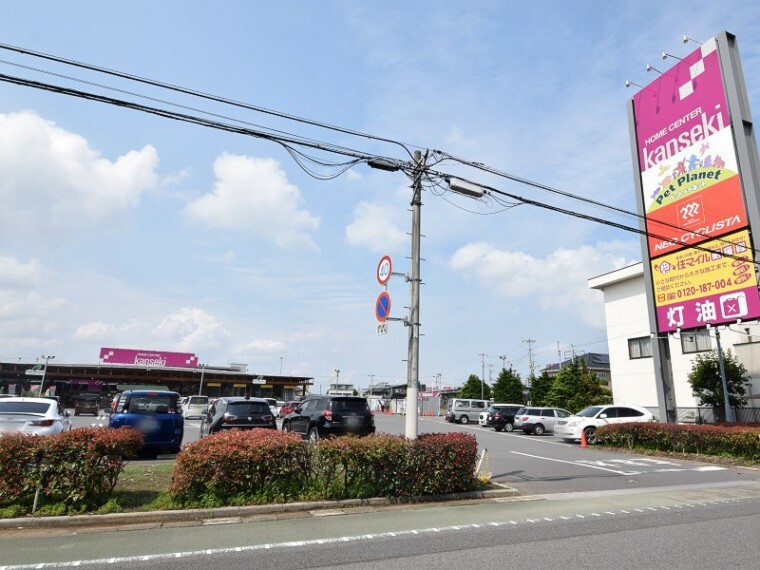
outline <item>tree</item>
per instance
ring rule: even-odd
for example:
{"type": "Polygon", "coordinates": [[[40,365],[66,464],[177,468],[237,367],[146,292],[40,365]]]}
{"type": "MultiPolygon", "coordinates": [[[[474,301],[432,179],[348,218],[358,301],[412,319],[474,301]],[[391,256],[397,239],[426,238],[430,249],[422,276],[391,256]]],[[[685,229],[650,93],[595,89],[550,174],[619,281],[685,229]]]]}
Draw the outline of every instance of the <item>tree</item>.
{"type": "Polygon", "coordinates": [[[511,367],[508,369],[502,368],[496,381],[493,386],[493,398],[495,402],[506,403],[524,403],[524,386],[519,375],[511,367]]]}
{"type": "Polygon", "coordinates": [[[594,405],[611,403],[612,399],[610,391],[604,385],[602,381],[589,369],[584,361],[576,359],[560,370],[554,381],[547,397],[547,405],[563,408],[571,412],[577,412],[589,406],[594,405]]]}
{"type": "MultiPolygon", "coordinates": [[[[712,407],[721,420],[725,420],[725,407],[722,382],[717,351],[713,350],[709,353],[700,354],[695,359],[688,380],[692,388],[692,393],[698,400],[700,405],[712,407]]],[[[746,405],[747,401],[745,395],[750,384],[750,377],[744,365],[740,363],[729,349],[724,354],[724,367],[728,392],[729,406],[734,407],[741,407],[746,405]]]]}
{"type": "Polygon", "coordinates": [[[491,395],[491,388],[486,383],[482,382],[478,376],[473,374],[468,379],[462,388],[460,397],[472,399],[490,399],[491,395]]]}
{"type": "Polygon", "coordinates": [[[545,370],[539,377],[532,376],[530,384],[530,404],[534,406],[548,406],[548,395],[552,387],[554,380],[545,370]]]}

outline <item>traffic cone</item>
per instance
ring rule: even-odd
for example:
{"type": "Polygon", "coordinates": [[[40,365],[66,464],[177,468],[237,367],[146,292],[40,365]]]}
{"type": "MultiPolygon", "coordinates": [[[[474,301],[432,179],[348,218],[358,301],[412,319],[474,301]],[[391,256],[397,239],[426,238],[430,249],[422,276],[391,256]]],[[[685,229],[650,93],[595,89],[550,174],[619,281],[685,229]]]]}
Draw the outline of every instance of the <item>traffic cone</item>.
{"type": "Polygon", "coordinates": [[[588,444],[587,443],[586,433],[585,429],[583,431],[582,429],[581,442],[580,448],[587,448],[588,444]]]}

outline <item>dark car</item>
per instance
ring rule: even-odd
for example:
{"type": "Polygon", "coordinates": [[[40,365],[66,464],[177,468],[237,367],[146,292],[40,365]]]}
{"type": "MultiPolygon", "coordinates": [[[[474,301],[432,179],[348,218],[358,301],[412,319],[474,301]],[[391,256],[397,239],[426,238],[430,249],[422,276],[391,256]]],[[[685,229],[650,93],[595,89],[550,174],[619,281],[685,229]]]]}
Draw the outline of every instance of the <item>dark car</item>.
{"type": "Polygon", "coordinates": [[[236,429],[246,430],[255,428],[277,429],[274,415],[267,401],[262,398],[223,397],[214,401],[203,418],[200,429],[200,438],[225,430],[236,429]]]}
{"type": "Polygon", "coordinates": [[[154,454],[160,451],[168,451],[172,453],[179,453],[184,433],[184,420],[180,406],[180,394],[175,392],[163,391],[132,390],[121,393],[109,422],[109,427],[113,428],[128,427],[135,428],[143,433],[145,453],[154,454]]]}
{"type": "Polygon", "coordinates": [[[374,414],[370,410],[367,399],[362,397],[321,395],[310,397],[300,403],[296,410],[284,418],[282,429],[300,434],[302,438],[315,442],[324,437],[350,434],[367,435],[375,433],[374,414]]]}
{"type": "Polygon", "coordinates": [[[521,410],[525,410],[523,406],[515,405],[505,405],[503,406],[495,406],[496,410],[492,413],[491,422],[495,430],[499,432],[503,431],[512,432],[514,428],[515,417],[521,410]]]}
{"type": "Polygon", "coordinates": [[[98,394],[86,393],[82,394],[79,394],[74,397],[74,415],[77,416],[83,414],[91,414],[97,416],[99,412],[99,404],[100,398],[98,394]]]}

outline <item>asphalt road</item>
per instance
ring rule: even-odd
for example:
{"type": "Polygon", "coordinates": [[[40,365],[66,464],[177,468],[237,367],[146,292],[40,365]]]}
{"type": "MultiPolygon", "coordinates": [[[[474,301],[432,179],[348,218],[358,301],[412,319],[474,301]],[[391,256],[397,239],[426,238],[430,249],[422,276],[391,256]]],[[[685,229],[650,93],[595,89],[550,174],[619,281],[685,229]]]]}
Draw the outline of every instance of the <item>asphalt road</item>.
{"type": "Polygon", "coordinates": [[[151,528],[121,532],[92,531],[86,534],[0,535],[0,569],[89,567],[170,569],[327,568],[346,567],[364,569],[413,568],[484,568],[518,564],[545,569],[600,568],[757,568],[755,543],[760,527],[760,483],[745,483],[621,491],[562,494],[518,500],[498,499],[475,503],[420,505],[413,507],[304,513],[301,518],[249,522],[236,519],[210,521],[202,526],[151,528]]]}

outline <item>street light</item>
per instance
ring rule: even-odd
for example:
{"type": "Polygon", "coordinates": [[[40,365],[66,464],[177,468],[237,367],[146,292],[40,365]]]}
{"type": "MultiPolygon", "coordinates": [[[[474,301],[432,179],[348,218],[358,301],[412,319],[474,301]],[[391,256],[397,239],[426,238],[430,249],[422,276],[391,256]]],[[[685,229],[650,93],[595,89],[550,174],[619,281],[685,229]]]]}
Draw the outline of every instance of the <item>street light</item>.
{"type": "Polygon", "coordinates": [[[53,355],[43,355],[40,357],[45,359],[45,364],[44,364],[42,377],[39,392],[39,396],[42,397],[46,375],[46,373],[49,361],[56,357],[53,355]]]}
{"type": "Polygon", "coordinates": [[[502,369],[505,370],[505,361],[507,357],[504,355],[502,355],[499,357],[502,361],[502,369]]]}

